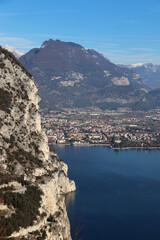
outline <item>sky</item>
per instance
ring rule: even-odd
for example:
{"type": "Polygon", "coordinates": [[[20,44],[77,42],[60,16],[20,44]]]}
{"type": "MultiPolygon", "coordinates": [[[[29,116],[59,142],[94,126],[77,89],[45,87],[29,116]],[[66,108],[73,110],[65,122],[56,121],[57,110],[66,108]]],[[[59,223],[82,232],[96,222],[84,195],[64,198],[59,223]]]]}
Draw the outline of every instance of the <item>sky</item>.
{"type": "Polygon", "coordinates": [[[103,54],[113,62],[116,63],[128,64],[139,63],[146,63],[150,62],[156,64],[160,64],[160,1],[158,0],[99,0],[13,0],[0,0],[0,45],[8,44],[24,51],[28,51],[33,48],[40,47],[45,40],[52,39],[59,39],[63,41],[75,42],[80,44],[86,48],[92,48],[103,54]]]}

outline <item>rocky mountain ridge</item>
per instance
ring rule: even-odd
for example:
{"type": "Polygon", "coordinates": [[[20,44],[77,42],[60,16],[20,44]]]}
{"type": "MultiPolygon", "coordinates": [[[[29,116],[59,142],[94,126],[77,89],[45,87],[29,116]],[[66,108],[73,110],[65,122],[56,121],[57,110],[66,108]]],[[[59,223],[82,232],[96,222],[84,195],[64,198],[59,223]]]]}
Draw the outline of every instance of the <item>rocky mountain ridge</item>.
{"type": "Polygon", "coordinates": [[[38,103],[40,99],[37,88],[31,75],[18,61],[12,54],[0,47],[0,219],[1,229],[0,234],[2,239],[6,239],[8,235],[14,239],[53,239],[57,240],[64,239],[71,239],[69,222],[64,201],[64,194],[75,190],[75,185],[74,181],[70,181],[67,176],[67,165],[59,159],[55,152],[50,152],[48,145],[47,138],[44,132],[41,128],[41,121],[38,109],[38,103]]]}
{"type": "Polygon", "coordinates": [[[126,65],[121,65],[119,66],[127,67],[137,72],[138,75],[139,73],[140,78],[143,79],[143,80],[151,89],[160,88],[160,66],[159,64],[145,63],[147,64],[139,63],[137,64],[126,65]]]}
{"type": "Polygon", "coordinates": [[[22,63],[33,75],[42,97],[41,106],[52,109],[55,108],[59,109],[65,107],[83,107],[94,106],[102,108],[112,108],[126,105],[126,104],[135,102],[140,99],[147,89],[137,73],[127,68],[122,68],[112,63],[101,54],[92,49],[86,49],[79,44],[68,42],[63,42],[59,40],[53,40],[51,39],[44,42],[40,48],[33,49],[21,57],[20,60],[22,63]]]}

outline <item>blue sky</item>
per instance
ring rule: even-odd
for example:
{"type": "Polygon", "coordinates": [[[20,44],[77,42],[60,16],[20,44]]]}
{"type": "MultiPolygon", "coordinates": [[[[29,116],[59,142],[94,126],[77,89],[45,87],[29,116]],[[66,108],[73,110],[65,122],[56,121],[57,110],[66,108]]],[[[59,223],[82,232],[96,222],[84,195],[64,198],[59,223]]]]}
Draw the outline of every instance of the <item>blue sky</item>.
{"type": "Polygon", "coordinates": [[[0,45],[8,44],[17,47],[18,49],[27,51],[34,47],[39,47],[46,39],[59,39],[65,41],[70,41],[78,43],[82,45],[86,48],[93,48],[102,53],[113,62],[118,63],[123,63],[127,64],[141,62],[150,62],[160,64],[160,0],[133,0],[135,1],[126,0],[71,0],[0,0],[0,45]]]}

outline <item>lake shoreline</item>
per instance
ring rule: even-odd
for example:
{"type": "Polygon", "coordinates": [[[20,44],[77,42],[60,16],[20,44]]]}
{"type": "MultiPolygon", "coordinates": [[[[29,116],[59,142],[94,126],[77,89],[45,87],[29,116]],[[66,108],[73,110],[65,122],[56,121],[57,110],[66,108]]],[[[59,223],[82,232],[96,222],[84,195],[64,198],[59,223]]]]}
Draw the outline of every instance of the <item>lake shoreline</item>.
{"type": "Polygon", "coordinates": [[[61,144],[49,143],[49,145],[60,146],[67,146],[82,147],[90,147],[95,146],[93,147],[98,146],[96,147],[101,146],[107,147],[109,148],[117,151],[120,150],[137,150],[135,149],[144,150],[160,150],[160,147],[128,147],[118,148],[114,148],[113,146],[106,144],[61,144]]]}

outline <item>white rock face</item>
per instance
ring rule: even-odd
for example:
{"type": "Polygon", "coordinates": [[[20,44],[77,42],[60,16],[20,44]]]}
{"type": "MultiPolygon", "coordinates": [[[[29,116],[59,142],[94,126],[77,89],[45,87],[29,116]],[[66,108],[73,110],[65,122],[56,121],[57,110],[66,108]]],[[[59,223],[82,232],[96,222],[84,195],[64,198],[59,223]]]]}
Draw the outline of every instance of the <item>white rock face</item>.
{"type": "Polygon", "coordinates": [[[128,78],[124,77],[118,78],[119,77],[114,77],[112,80],[112,81],[114,84],[119,86],[120,85],[125,86],[130,84],[128,78]]]}
{"type": "Polygon", "coordinates": [[[68,73],[68,76],[65,78],[68,80],[64,81],[60,81],[61,86],[68,87],[72,87],[76,84],[84,80],[84,77],[82,73],[78,73],[71,71],[73,72],[68,73]]]}
{"type": "Polygon", "coordinates": [[[110,74],[109,71],[105,70],[104,73],[105,75],[103,76],[108,77],[112,74],[110,74]]]}
{"type": "MultiPolygon", "coordinates": [[[[68,167],[65,163],[59,160],[57,154],[50,152],[49,150],[47,138],[44,132],[41,128],[41,120],[38,111],[38,104],[40,97],[39,97],[37,88],[34,83],[33,79],[27,71],[20,66],[15,60],[7,56],[0,50],[0,174],[3,176],[9,176],[8,184],[1,184],[0,188],[9,187],[15,189],[10,191],[15,191],[24,194],[26,188],[17,182],[18,176],[23,176],[25,181],[29,184],[41,189],[43,193],[39,211],[40,213],[33,225],[26,228],[20,228],[19,232],[13,232],[11,237],[19,237],[20,240],[23,236],[27,239],[36,239],[34,233],[36,231],[44,230],[46,234],[46,239],[60,240],[61,239],[67,240],[71,239],[69,221],[67,216],[64,198],[64,194],[74,191],[76,189],[74,181],[69,180],[67,176],[68,167]],[[48,222],[47,220],[50,215],[54,216],[55,222],[48,222]]],[[[2,203],[0,207],[0,211],[8,208],[2,203]]],[[[83,77],[79,75],[76,77],[80,78],[83,77]]],[[[14,208],[12,212],[17,211],[14,208]]]]}

